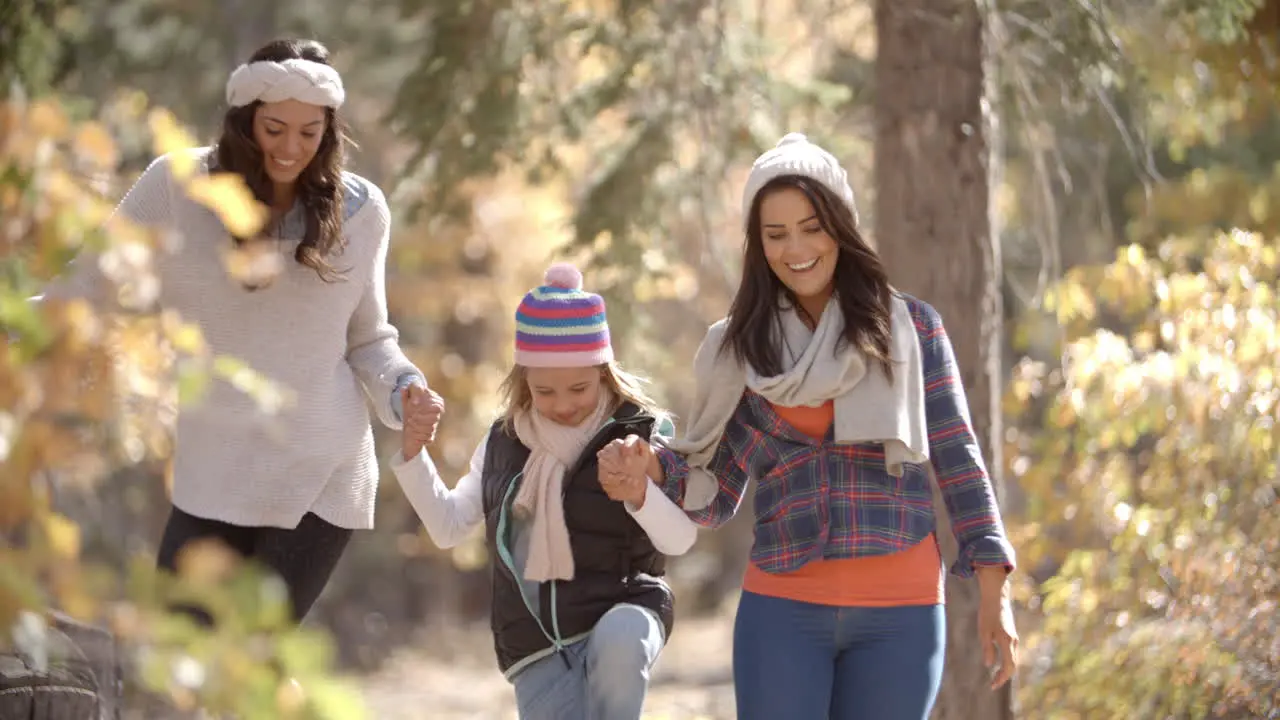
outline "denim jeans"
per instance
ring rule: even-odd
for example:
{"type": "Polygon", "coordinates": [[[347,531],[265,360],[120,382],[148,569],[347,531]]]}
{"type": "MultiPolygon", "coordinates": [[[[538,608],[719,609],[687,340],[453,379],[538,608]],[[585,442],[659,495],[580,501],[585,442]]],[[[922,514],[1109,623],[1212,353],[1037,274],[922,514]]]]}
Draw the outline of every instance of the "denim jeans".
{"type": "Polygon", "coordinates": [[[664,644],[664,630],[657,617],[648,610],[635,605],[619,604],[603,615],[586,639],[569,646],[561,654],[544,657],[519,672],[513,679],[520,720],[636,720],[640,717],[648,685],[650,671],[664,644]]]}
{"type": "Polygon", "coordinates": [[[945,614],[943,605],[884,607],[833,607],[743,592],[734,627],[733,671],[739,720],[927,720],[941,683],[945,643],[945,614]]]}

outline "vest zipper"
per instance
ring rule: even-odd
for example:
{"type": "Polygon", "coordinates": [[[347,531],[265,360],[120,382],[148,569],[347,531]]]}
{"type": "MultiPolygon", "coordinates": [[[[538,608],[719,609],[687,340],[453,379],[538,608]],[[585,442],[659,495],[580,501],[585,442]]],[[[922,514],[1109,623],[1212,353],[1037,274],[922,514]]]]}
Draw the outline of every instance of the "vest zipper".
{"type": "Polygon", "coordinates": [[[558,580],[552,580],[550,586],[550,592],[551,614],[554,634],[558,641],[556,647],[556,653],[561,659],[567,669],[573,669],[567,654],[563,652],[564,647],[560,638],[562,637],[558,622],[558,613],[557,592],[558,580]]]}
{"type": "MultiPolygon", "coordinates": [[[[555,652],[561,659],[567,669],[572,669],[572,665],[567,654],[566,655],[558,620],[558,602],[557,595],[558,581],[553,579],[550,583],[549,599],[551,606],[550,611],[554,638],[543,629],[544,634],[552,641],[555,647],[555,652]]],[[[575,462],[573,466],[566,470],[565,477],[566,482],[562,484],[562,501],[566,490],[567,480],[575,475],[586,461],[585,451],[575,462]]],[[[616,422],[616,418],[610,417],[596,432],[586,446],[588,448],[595,445],[604,432],[616,422]]],[[[538,617],[540,627],[542,622],[538,617]]]]}
{"type": "MultiPolygon", "coordinates": [[[[564,648],[563,643],[559,636],[558,625],[554,607],[555,585],[553,580],[552,587],[552,618],[556,628],[555,636],[548,632],[538,613],[536,613],[525,592],[524,586],[516,569],[508,545],[507,536],[508,532],[507,523],[511,497],[523,475],[521,470],[511,481],[503,498],[499,514],[498,526],[496,531],[499,559],[511,574],[526,609],[535,620],[543,634],[552,644],[557,654],[561,654],[564,648]]],[[[567,657],[562,656],[563,660],[568,663],[567,657]]]]}
{"type": "MultiPolygon", "coordinates": [[[[512,479],[503,498],[500,510],[497,532],[498,556],[512,575],[527,611],[533,616],[543,634],[553,645],[555,654],[559,656],[567,669],[572,669],[560,632],[558,620],[557,580],[551,580],[549,598],[553,633],[548,632],[539,614],[535,613],[514,566],[514,561],[507,546],[507,520],[511,497],[523,475],[523,470],[512,479]]],[[[587,444],[588,448],[595,444],[608,428],[617,423],[616,418],[610,417],[596,432],[587,444]]],[[[570,478],[580,470],[586,456],[585,452],[575,462],[574,466],[565,472],[566,479],[570,478]]]]}

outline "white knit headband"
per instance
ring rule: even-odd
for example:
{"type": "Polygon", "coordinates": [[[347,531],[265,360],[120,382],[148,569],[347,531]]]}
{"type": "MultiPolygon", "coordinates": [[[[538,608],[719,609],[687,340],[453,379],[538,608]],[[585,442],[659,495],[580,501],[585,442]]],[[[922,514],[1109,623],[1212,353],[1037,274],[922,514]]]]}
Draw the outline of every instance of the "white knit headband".
{"type": "Polygon", "coordinates": [[[310,104],[338,108],[344,103],[345,94],[340,74],[329,65],[302,59],[290,59],[279,62],[263,61],[240,65],[231,75],[226,85],[226,100],[231,107],[243,107],[255,101],[274,102],[291,99],[310,104]]]}

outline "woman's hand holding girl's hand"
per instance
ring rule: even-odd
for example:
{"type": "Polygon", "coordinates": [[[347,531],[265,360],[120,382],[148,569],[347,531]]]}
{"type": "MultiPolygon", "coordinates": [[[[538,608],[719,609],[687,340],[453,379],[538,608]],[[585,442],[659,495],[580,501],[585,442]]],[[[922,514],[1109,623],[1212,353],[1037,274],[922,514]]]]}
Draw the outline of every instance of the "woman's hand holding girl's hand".
{"type": "Polygon", "coordinates": [[[405,416],[402,434],[402,457],[407,460],[416,456],[422,451],[423,447],[434,442],[437,428],[444,411],[444,401],[438,394],[428,388],[413,383],[400,391],[405,416]]]}
{"type": "Polygon", "coordinates": [[[602,488],[611,499],[627,503],[637,509],[643,507],[649,482],[646,471],[653,452],[648,442],[636,435],[631,435],[624,439],[615,440],[598,452],[599,470],[598,478],[602,488]]]}

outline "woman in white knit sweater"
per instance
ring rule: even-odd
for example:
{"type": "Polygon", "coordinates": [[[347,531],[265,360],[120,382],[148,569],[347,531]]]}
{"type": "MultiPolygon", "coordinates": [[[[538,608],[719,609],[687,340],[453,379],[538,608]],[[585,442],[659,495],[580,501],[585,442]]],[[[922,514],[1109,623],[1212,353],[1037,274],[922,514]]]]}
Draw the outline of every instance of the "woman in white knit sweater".
{"type": "MultiPolygon", "coordinates": [[[[289,391],[293,401],[275,416],[262,413],[249,396],[218,379],[202,402],[182,408],[177,423],[171,514],[158,552],[161,569],[176,570],[184,548],[197,539],[214,538],[278,573],[287,585],[295,618],[301,621],[324,588],[354,529],[372,528],[378,474],[372,430],[362,386],[382,423],[400,429],[400,392],[410,384],[426,386],[421,374],[399,349],[397,331],[388,321],[385,299],[385,271],[389,234],[389,211],[382,191],[365,179],[343,170],[345,133],[337,112],[344,99],[343,85],[322,44],[306,41],[276,41],[262,48],[232,74],[227,85],[228,109],[217,145],[158,158],[146,170],[116,210],[137,223],[171,232],[178,241],[157,259],[161,305],[198,324],[212,352],[237,358],[289,391]],[[172,165],[177,161],[193,162],[198,173],[237,172],[272,213],[262,235],[282,262],[274,279],[248,284],[225,270],[224,252],[251,239],[233,238],[212,212],[188,198],[172,178],[172,165]]],[[[110,308],[115,291],[92,254],[84,254],[45,293],[45,298],[85,297],[101,308],[110,308]]]]}

